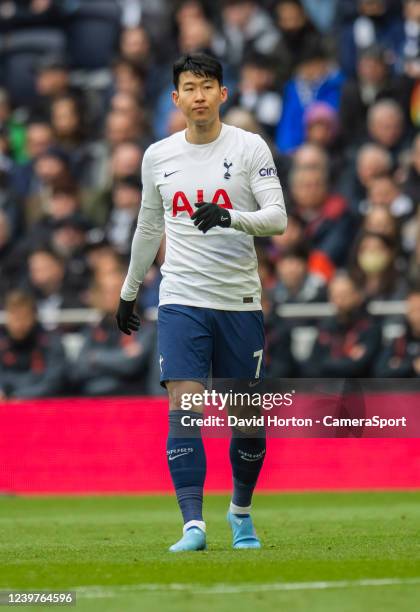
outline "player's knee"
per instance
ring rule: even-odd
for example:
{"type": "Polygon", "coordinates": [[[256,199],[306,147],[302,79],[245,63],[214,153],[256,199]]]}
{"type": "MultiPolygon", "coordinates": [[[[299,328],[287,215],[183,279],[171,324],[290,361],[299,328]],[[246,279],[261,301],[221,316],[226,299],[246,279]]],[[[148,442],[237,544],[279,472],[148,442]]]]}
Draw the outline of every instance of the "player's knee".
{"type": "Polygon", "coordinates": [[[204,385],[197,381],[189,381],[168,381],[166,385],[169,397],[169,409],[172,411],[182,409],[202,413],[203,411],[203,402],[201,398],[204,390],[204,385]]]}

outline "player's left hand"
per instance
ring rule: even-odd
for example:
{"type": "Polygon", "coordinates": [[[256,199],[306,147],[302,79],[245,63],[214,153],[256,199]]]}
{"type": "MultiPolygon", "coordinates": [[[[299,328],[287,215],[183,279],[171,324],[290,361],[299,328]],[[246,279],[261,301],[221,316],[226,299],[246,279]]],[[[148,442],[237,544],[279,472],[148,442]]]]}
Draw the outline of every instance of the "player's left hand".
{"type": "Polygon", "coordinates": [[[124,334],[131,335],[132,331],[137,331],[140,326],[140,320],[138,316],[134,313],[134,307],[137,300],[131,301],[127,301],[120,298],[120,301],[116,317],[118,327],[124,334]]]}
{"type": "Polygon", "coordinates": [[[229,227],[231,224],[231,217],[229,211],[215,204],[206,202],[195,203],[197,209],[191,217],[198,229],[205,233],[210,229],[216,226],[225,227],[229,227]]]}

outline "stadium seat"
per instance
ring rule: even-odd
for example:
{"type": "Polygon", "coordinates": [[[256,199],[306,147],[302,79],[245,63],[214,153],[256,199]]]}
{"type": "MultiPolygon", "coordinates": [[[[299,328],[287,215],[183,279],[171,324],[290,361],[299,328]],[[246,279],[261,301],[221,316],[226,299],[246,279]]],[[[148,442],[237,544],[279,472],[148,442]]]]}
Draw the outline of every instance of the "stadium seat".
{"type": "Polygon", "coordinates": [[[98,0],[94,2],[86,2],[78,5],[69,15],[66,28],[67,36],[67,47],[69,60],[73,68],[83,68],[91,70],[105,67],[110,63],[117,47],[120,25],[120,8],[114,0],[98,0]]]}
{"type": "Polygon", "coordinates": [[[2,42],[0,48],[0,71],[2,75],[2,83],[8,90],[14,103],[18,105],[26,104],[35,96],[35,81],[36,67],[40,59],[46,55],[63,54],[65,49],[65,36],[60,30],[53,28],[33,28],[13,31],[2,37],[2,42]]]}

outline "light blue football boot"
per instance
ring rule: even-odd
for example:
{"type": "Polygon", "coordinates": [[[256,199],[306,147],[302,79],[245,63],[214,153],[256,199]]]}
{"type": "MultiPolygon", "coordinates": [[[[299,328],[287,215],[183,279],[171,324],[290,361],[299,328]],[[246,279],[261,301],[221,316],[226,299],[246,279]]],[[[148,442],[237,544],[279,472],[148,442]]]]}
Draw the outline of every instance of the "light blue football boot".
{"type": "Polygon", "coordinates": [[[181,539],[170,547],[169,550],[171,552],[178,552],[195,551],[206,550],[206,535],[204,531],[198,527],[191,527],[186,531],[181,539]]]}
{"type": "Polygon", "coordinates": [[[261,543],[256,534],[251,517],[251,516],[241,518],[228,510],[227,519],[231,527],[233,536],[233,549],[261,549],[261,543]]]}

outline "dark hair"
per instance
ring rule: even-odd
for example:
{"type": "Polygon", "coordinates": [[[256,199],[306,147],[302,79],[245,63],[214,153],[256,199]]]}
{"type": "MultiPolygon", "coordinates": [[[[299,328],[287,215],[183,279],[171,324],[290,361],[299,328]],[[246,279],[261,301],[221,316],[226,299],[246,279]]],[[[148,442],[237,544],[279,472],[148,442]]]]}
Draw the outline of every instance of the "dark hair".
{"type": "Polygon", "coordinates": [[[281,261],[287,258],[292,258],[301,260],[307,262],[309,258],[309,251],[308,246],[304,243],[299,243],[289,247],[284,250],[281,256],[281,261]]]}
{"type": "Polygon", "coordinates": [[[44,254],[53,259],[58,263],[63,266],[66,264],[63,258],[50,244],[46,243],[40,243],[30,250],[28,254],[28,259],[35,255],[40,254],[44,254]]]}
{"type": "Polygon", "coordinates": [[[112,187],[115,189],[119,187],[128,187],[134,189],[139,190],[141,186],[141,182],[136,175],[126,175],[116,179],[113,183],[112,187]]]}
{"type": "Polygon", "coordinates": [[[78,200],[79,194],[79,189],[77,184],[73,181],[64,179],[64,180],[58,182],[52,187],[51,196],[52,197],[64,195],[72,197],[78,200]]]}
{"type": "Polygon", "coordinates": [[[327,60],[330,58],[330,54],[325,43],[320,39],[315,38],[309,40],[307,46],[306,44],[299,56],[298,61],[298,66],[305,63],[314,61],[319,60],[327,60]]]}
{"type": "Polygon", "coordinates": [[[204,53],[194,53],[181,56],[173,65],[173,80],[175,88],[178,90],[180,73],[189,71],[198,76],[214,78],[217,80],[220,86],[223,84],[223,69],[221,64],[216,58],[204,53]]]}
{"type": "Polygon", "coordinates": [[[361,233],[360,238],[357,245],[357,249],[359,248],[361,243],[366,239],[371,238],[378,239],[387,249],[391,250],[395,250],[397,246],[396,241],[390,237],[387,236],[381,233],[376,232],[372,231],[365,231],[361,233]]]}

